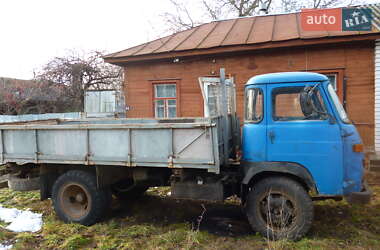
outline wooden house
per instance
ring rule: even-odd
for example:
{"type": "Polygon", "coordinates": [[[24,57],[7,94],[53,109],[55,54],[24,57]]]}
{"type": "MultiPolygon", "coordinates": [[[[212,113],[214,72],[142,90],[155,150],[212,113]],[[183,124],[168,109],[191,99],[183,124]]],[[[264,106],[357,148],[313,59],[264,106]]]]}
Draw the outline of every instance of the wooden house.
{"type": "Polygon", "coordinates": [[[380,149],[380,41],[380,33],[376,29],[367,32],[351,31],[303,31],[300,24],[300,13],[250,17],[211,22],[118,52],[106,56],[104,61],[124,67],[125,74],[124,86],[128,108],[127,117],[190,117],[205,116],[205,110],[201,88],[212,98],[210,88],[217,80],[220,68],[225,68],[227,77],[235,83],[237,92],[237,112],[242,120],[244,99],[244,85],[250,77],[260,74],[275,72],[298,71],[318,72],[327,75],[334,86],[350,117],[358,129],[368,150],[380,149]]]}

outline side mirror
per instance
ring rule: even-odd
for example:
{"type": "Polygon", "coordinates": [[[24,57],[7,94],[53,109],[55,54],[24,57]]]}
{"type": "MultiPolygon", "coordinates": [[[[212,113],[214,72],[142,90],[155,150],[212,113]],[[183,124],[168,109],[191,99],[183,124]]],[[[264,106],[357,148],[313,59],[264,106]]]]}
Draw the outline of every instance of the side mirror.
{"type": "Polygon", "coordinates": [[[314,107],[312,101],[312,91],[313,93],[312,87],[308,86],[301,91],[300,96],[300,103],[301,109],[306,118],[312,115],[314,110],[314,107]]]}
{"type": "Polygon", "coordinates": [[[334,117],[333,117],[327,112],[323,108],[323,104],[319,103],[315,103],[315,101],[319,99],[318,98],[315,94],[314,89],[320,84],[317,84],[313,86],[306,86],[302,91],[300,94],[300,101],[301,109],[305,117],[315,116],[317,115],[324,116],[328,116],[330,123],[334,124],[335,120],[334,117]]]}

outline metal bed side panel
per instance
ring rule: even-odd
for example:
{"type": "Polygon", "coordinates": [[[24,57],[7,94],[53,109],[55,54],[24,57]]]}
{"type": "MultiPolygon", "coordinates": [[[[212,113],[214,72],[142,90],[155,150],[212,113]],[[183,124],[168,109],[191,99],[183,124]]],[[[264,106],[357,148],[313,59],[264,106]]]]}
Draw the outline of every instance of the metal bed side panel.
{"type": "Polygon", "coordinates": [[[209,122],[194,123],[156,124],[90,124],[73,124],[67,123],[59,125],[6,125],[0,126],[1,152],[1,163],[14,162],[19,164],[32,163],[50,163],[96,165],[116,165],[134,167],[134,166],[206,169],[210,172],[219,173],[220,155],[218,133],[216,124],[209,120],[209,122]]]}

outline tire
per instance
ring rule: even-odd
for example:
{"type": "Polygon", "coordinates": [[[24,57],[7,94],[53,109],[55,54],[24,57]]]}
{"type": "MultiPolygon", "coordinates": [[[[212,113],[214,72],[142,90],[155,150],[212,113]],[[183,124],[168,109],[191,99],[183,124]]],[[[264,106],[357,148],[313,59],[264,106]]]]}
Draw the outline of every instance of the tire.
{"type": "Polygon", "coordinates": [[[71,170],[60,176],[54,183],[52,191],[52,198],[55,211],[59,218],[65,222],[73,222],[88,226],[96,223],[105,215],[110,205],[111,197],[111,193],[109,189],[97,189],[96,178],[94,174],[88,172],[77,170],[71,170]]]}
{"type": "Polygon", "coordinates": [[[253,186],[251,190],[248,194],[245,210],[250,224],[253,230],[257,232],[271,240],[288,239],[297,240],[304,236],[309,230],[312,224],[314,212],[312,201],[307,192],[301,184],[287,177],[271,177],[262,180],[253,186]]]}
{"type": "Polygon", "coordinates": [[[13,175],[10,175],[8,181],[8,187],[13,190],[16,191],[26,191],[39,190],[40,188],[40,177],[26,178],[21,178],[17,176],[13,175]]]}
{"type": "Polygon", "coordinates": [[[143,195],[147,190],[150,186],[143,186],[135,185],[131,179],[127,179],[129,180],[124,180],[119,182],[115,184],[111,187],[112,193],[120,200],[132,200],[137,199],[143,195]]]}

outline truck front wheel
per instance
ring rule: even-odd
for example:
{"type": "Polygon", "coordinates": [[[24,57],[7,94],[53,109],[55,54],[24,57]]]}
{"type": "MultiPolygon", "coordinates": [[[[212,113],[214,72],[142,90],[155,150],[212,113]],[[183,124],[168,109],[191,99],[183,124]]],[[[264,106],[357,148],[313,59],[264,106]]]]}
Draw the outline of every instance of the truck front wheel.
{"type": "Polygon", "coordinates": [[[109,206],[112,198],[109,189],[98,189],[96,183],[96,178],[94,174],[88,172],[77,170],[73,170],[67,172],[59,177],[53,185],[52,196],[54,208],[59,218],[66,222],[73,222],[85,225],[91,225],[99,221],[103,217],[109,206]]]}
{"type": "Polygon", "coordinates": [[[310,197],[304,187],[297,182],[287,177],[270,177],[260,181],[253,186],[248,194],[245,208],[248,219],[254,231],[258,232],[264,236],[272,240],[287,239],[297,240],[306,234],[310,229],[313,219],[313,205],[310,197]]]}

